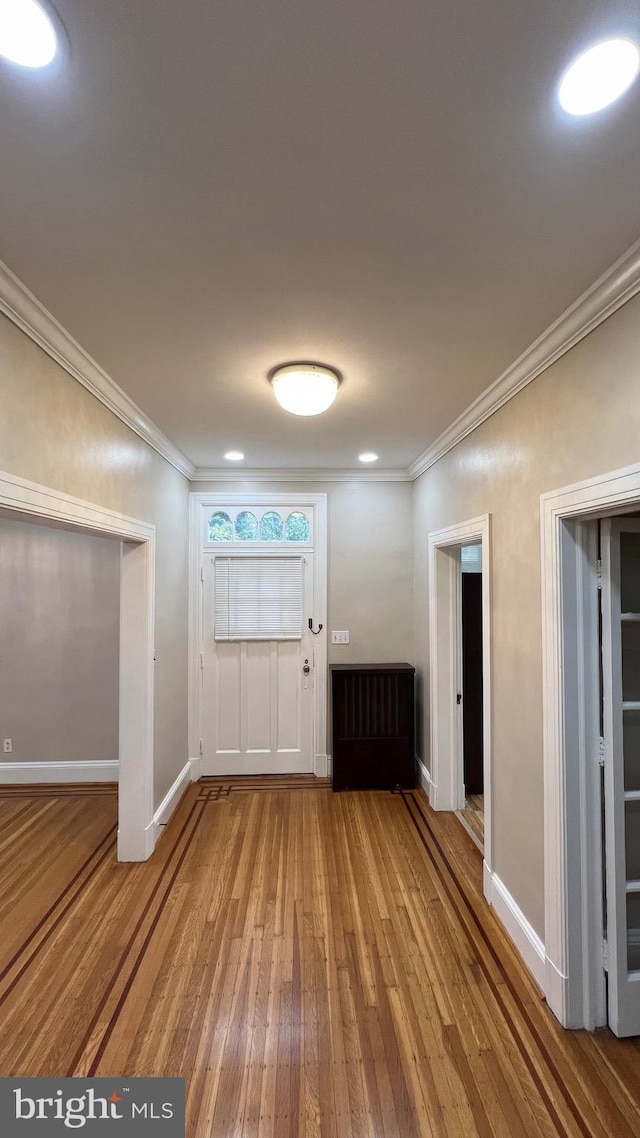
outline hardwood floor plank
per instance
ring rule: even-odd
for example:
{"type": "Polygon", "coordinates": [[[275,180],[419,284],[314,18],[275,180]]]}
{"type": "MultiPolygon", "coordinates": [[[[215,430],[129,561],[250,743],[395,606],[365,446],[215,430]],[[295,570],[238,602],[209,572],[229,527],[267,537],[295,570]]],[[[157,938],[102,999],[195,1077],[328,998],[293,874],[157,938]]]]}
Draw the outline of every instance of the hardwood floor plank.
{"type": "Polygon", "coordinates": [[[0,955],[0,1074],[184,1075],[188,1083],[188,1133],[191,1138],[509,1138],[631,1138],[640,1134],[640,1045],[602,1033],[563,1032],[482,896],[481,858],[455,818],[433,814],[421,794],[340,793],[306,778],[211,781],[189,789],[153,858],[143,865],[117,865],[113,842],[116,801],[114,794],[8,796],[0,801],[0,913],[6,926],[14,909],[24,907],[16,930],[11,928],[0,955]]]}

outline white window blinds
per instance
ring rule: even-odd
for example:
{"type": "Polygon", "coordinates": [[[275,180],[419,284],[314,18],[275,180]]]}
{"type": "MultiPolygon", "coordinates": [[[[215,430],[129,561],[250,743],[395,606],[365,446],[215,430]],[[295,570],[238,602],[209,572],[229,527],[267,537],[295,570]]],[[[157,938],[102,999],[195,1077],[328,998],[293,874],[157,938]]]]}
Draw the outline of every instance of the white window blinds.
{"type": "Polygon", "coordinates": [[[303,562],[301,557],[276,558],[216,557],[214,579],[214,640],[301,640],[302,630],[303,576],[303,562]]]}

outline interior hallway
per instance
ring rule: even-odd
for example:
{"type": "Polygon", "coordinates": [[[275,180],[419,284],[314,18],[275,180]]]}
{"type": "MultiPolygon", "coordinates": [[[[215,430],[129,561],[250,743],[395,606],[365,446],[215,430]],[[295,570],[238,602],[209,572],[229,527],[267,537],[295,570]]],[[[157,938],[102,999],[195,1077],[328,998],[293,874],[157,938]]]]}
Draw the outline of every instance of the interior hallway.
{"type": "Polygon", "coordinates": [[[0,947],[0,1075],[186,1075],[190,1138],[329,1136],[333,1138],[415,1138],[426,1135],[495,1138],[569,1136],[632,1138],[640,1133],[640,1042],[617,1040],[607,1029],[594,1034],[562,1031],[481,896],[481,856],[453,815],[434,815],[422,794],[341,793],[306,777],[296,780],[209,780],[190,787],[150,863],[125,865],[115,861],[115,787],[3,788],[0,792],[0,902],[6,936],[0,947]]]}

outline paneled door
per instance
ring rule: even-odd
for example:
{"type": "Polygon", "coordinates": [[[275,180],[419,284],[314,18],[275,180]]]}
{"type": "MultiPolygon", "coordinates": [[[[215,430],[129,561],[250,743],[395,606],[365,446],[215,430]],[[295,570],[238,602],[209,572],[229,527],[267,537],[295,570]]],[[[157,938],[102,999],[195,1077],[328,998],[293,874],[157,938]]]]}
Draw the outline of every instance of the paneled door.
{"type": "Polygon", "coordinates": [[[633,518],[616,518],[602,521],[602,657],[606,910],[605,914],[608,976],[608,1017],[611,1028],[619,1036],[640,1035],[640,521],[633,518]]]}
{"type": "Polygon", "coordinates": [[[314,638],[308,624],[313,612],[313,552],[288,550],[239,552],[237,548],[205,556],[203,579],[203,699],[202,712],[203,742],[202,773],[206,775],[254,775],[313,772],[314,766],[314,638]]]}

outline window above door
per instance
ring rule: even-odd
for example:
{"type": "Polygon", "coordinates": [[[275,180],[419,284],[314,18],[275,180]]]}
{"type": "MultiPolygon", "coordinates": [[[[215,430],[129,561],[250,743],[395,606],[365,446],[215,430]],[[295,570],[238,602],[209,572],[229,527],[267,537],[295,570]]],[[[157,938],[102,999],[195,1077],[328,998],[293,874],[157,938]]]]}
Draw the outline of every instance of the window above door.
{"type": "Polygon", "coordinates": [[[241,506],[212,509],[206,523],[205,544],[233,543],[305,545],[311,545],[313,540],[312,527],[313,509],[304,507],[273,507],[248,503],[241,506]]]}

